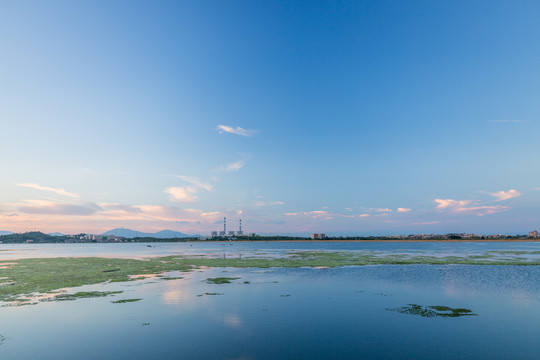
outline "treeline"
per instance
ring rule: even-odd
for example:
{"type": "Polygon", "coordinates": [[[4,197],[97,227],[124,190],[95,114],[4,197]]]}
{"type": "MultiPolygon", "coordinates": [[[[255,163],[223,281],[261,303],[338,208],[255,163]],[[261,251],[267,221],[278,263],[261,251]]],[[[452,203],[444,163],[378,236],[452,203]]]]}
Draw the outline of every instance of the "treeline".
{"type": "MultiPolygon", "coordinates": [[[[464,238],[458,235],[453,234],[445,236],[437,235],[430,237],[420,237],[413,235],[401,237],[389,236],[371,236],[327,237],[323,239],[312,239],[308,237],[280,236],[263,236],[259,235],[253,236],[225,237],[214,237],[208,240],[217,241],[322,241],[351,241],[355,240],[374,241],[416,240],[428,240],[437,241],[449,239],[454,240],[460,239],[473,241],[477,240],[500,239],[524,239],[528,237],[524,235],[517,235],[513,236],[509,235],[487,236],[481,236],[468,238],[464,238]]],[[[50,235],[39,232],[28,232],[24,233],[17,233],[4,235],[0,235],[0,243],[64,243],[83,242],[87,243],[98,242],[109,242],[107,241],[88,240],[82,239],[85,234],[73,235],[50,235]]],[[[144,242],[148,243],[169,242],[179,242],[200,241],[200,237],[163,238],[147,237],[136,237],[134,238],[124,238],[121,242],[144,242]]]]}
{"type": "Polygon", "coordinates": [[[0,235],[0,241],[3,243],[24,243],[28,242],[39,243],[54,243],[65,242],[69,238],[66,236],[55,236],[46,234],[39,232],[28,232],[24,233],[16,233],[4,235],[0,235]]]}
{"type": "MultiPolygon", "coordinates": [[[[96,240],[89,240],[83,239],[85,234],[71,235],[50,235],[39,232],[26,232],[24,233],[16,233],[4,235],[0,235],[0,242],[3,243],[70,243],[76,242],[89,243],[99,242],[96,240]]],[[[183,242],[200,240],[196,237],[168,238],[140,237],[134,238],[126,238],[121,241],[126,242],[183,242]]],[[[108,242],[107,240],[102,242],[108,242]]]]}

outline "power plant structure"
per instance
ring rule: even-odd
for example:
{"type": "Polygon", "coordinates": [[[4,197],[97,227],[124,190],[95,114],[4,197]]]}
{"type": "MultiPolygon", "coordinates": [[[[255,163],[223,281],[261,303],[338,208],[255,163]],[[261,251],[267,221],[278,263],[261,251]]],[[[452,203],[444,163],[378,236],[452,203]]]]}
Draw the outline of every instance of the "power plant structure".
{"type": "Polygon", "coordinates": [[[224,216],[223,225],[223,230],[221,231],[212,231],[211,234],[212,237],[228,237],[241,236],[245,236],[243,231],[242,230],[242,221],[240,218],[239,223],[239,230],[235,232],[236,231],[232,230],[227,231],[227,225],[226,227],[227,222],[227,218],[225,217],[224,216]]]}
{"type": "Polygon", "coordinates": [[[244,235],[242,229],[242,221],[240,218],[239,223],[239,230],[237,231],[237,235],[240,236],[244,235]]]}

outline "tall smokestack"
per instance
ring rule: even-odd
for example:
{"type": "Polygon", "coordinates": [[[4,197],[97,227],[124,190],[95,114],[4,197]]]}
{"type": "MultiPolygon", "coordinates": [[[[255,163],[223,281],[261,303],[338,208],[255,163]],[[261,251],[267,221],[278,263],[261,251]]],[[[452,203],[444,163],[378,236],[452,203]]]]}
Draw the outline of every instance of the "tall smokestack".
{"type": "Polygon", "coordinates": [[[241,234],[242,230],[242,221],[240,218],[239,223],[239,231],[241,234]]]}
{"type": "Polygon", "coordinates": [[[226,233],[226,217],[224,217],[224,233],[226,233]]]}

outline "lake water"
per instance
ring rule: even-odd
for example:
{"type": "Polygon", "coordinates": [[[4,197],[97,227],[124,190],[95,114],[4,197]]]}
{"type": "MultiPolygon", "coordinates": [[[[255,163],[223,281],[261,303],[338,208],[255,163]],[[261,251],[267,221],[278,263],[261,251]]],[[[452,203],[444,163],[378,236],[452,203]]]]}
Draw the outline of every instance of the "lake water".
{"type": "MultiPolygon", "coordinates": [[[[540,330],[540,266],[378,265],[320,269],[305,268],[245,269],[222,268],[170,274],[184,278],[176,280],[151,279],[133,282],[85,286],[72,291],[97,291],[124,290],[122,294],[109,297],[60,302],[51,302],[30,306],[0,308],[0,333],[4,338],[0,346],[0,359],[325,359],[537,359],[540,348],[537,338],[540,330]],[[470,309],[476,316],[450,317],[426,317],[394,311],[410,304],[470,309]],[[208,284],[205,279],[220,276],[240,278],[229,284],[208,284]],[[110,301],[131,298],[143,298],[139,302],[115,304],[110,301]]],[[[78,244],[0,245],[0,260],[28,257],[73,256],[126,256],[167,255],[180,253],[234,256],[244,253],[257,253],[276,257],[292,249],[317,250],[379,251],[392,253],[425,252],[432,254],[463,254],[497,250],[539,251],[539,243],[269,243],[209,243],[155,244],[151,249],[144,244],[78,244]]]]}

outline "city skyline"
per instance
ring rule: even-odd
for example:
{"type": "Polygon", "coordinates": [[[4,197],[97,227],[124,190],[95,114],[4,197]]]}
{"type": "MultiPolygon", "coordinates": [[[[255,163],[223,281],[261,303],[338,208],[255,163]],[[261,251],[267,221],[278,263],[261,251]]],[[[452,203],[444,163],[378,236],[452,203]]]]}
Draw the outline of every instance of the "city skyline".
{"type": "Polygon", "coordinates": [[[120,227],[151,233],[167,229],[190,234],[206,234],[220,229],[224,217],[235,223],[242,218],[246,232],[281,234],[314,233],[372,235],[435,233],[525,234],[540,227],[540,158],[538,93],[540,48],[533,46],[540,34],[538,2],[501,3],[379,2],[193,2],[95,1],[90,3],[5,1],[0,6],[0,37],[4,49],[0,64],[0,141],[3,150],[0,154],[0,230],[99,234],[120,227]]]}

